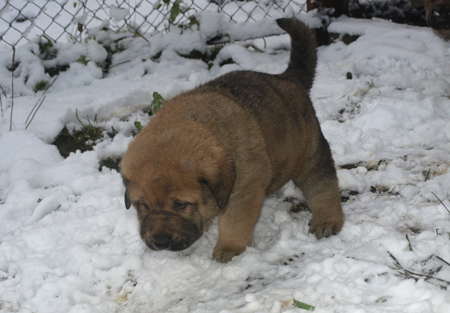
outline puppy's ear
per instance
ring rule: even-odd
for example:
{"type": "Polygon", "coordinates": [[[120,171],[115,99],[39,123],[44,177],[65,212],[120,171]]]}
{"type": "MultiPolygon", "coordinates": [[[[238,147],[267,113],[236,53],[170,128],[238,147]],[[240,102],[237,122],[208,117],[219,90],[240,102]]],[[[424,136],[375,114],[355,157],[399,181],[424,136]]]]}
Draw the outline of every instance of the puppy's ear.
{"type": "Polygon", "coordinates": [[[128,194],[128,186],[130,181],[124,177],[123,176],[123,181],[126,189],[125,192],[124,198],[126,209],[129,209],[131,206],[131,201],[128,194]]]}
{"type": "Polygon", "coordinates": [[[126,189],[124,197],[125,201],[125,205],[127,210],[131,207],[131,203],[130,199],[128,195],[128,191],[126,189]]]}
{"type": "Polygon", "coordinates": [[[208,188],[214,197],[220,209],[224,209],[227,205],[233,188],[236,177],[236,169],[233,161],[229,159],[221,162],[216,159],[217,162],[213,162],[213,164],[204,164],[204,166],[200,180],[200,182],[208,188]]]}

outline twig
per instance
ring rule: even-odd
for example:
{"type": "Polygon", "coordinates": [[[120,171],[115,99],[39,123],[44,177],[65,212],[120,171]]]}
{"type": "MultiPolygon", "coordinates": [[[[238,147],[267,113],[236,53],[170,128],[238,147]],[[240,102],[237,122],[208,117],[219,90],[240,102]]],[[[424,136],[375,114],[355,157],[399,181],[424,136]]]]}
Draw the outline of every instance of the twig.
{"type": "Polygon", "coordinates": [[[248,47],[252,48],[257,52],[263,53],[263,50],[260,49],[253,44],[245,44],[244,47],[246,48],[250,48],[248,47]]]}
{"type": "Polygon", "coordinates": [[[126,60],[128,61],[124,61],[117,64],[113,65],[106,69],[104,70],[108,71],[117,66],[127,63],[131,62],[131,60],[126,60]]]}
{"type": "MultiPolygon", "coordinates": [[[[43,103],[46,97],[45,95],[42,99],[42,101],[40,101],[39,105],[35,111],[31,119],[27,125],[26,125],[25,129],[27,129],[33,120],[37,112],[43,103]]],[[[35,107],[37,104],[36,102],[36,104],[35,107]]]]}
{"type": "Polygon", "coordinates": [[[398,260],[388,251],[388,253],[390,256],[394,261],[395,262],[394,265],[396,265],[398,268],[403,269],[403,268],[400,264],[398,260]]]}
{"type": "Polygon", "coordinates": [[[435,256],[436,258],[443,262],[447,265],[450,266],[450,263],[446,261],[440,257],[439,256],[435,256]]]}
{"type": "Polygon", "coordinates": [[[12,131],[12,119],[13,115],[14,101],[14,81],[15,63],[15,55],[16,51],[14,46],[13,48],[13,52],[12,67],[12,102],[11,106],[10,123],[10,131],[12,131]]]}
{"type": "MultiPolygon", "coordinates": [[[[0,93],[0,105],[2,118],[4,115],[2,102],[2,98],[0,93]]],[[[4,96],[7,97],[6,93],[2,85],[0,83],[0,87],[4,96]]]]}
{"type": "MultiPolygon", "coordinates": [[[[439,278],[433,277],[435,273],[429,272],[431,273],[426,274],[416,273],[409,270],[403,268],[399,261],[388,251],[388,253],[395,263],[394,264],[401,275],[396,275],[398,276],[407,278],[411,278],[418,282],[419,279],[423,279],[428,282],[431,278],[432,279],[440,283],[442,283],[442,284],[438,286],[443,289],[447,289],[448,286],[450,286],[450,282],[439,278]]],[[[442,266],[435,271],[436,272],[438,272],[442,267],[442,266]]],[[[442,259],[436,256],[436,257],[442,261],[444,261],[442,259]]],[[[448,264],[445,260],[444,263],[448,264]]]]}
{"type": "Polygon", "coordinates": [[[137,35],[137,36],[142,38],[143,39],[148,43],[149,43],[149,40],[147,39],[141,34],[136,30],[136,31],[132,33],[136,35],[137,35]]]}
{"type": "Polygon", "coordinates": [[[59,72],[58,74],[51,84],[49,85],[43,93],[42,96],[42,101],[40,100],[38,100],[31,111],[25,122],[27,125],[25,129],[27,129],[33,120],[37,112],[40,108],[44,101],[46,97],[46,93],[53,85],[58,78],[59,76],[59,72]],[[31,120],[28,122],[29,119],[32,114],[31,120]]]}
{"type": "Polygon", "coordinates": [[[445,208],[449,213],[450,215],[450,211],[445,205],[436,195],[437,194],[435,194],[432,192],[431,192],[440,202],[445,208]]]}

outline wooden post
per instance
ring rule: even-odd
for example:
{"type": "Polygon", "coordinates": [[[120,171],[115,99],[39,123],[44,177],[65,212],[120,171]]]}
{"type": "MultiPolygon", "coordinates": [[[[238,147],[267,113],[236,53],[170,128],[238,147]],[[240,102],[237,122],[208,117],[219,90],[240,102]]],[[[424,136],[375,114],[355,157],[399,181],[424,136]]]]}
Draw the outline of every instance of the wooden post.
{"type": "Polygon", "coordinates": [[[344,15],[348,15],[349,13],[349,0],[307,0],[307,11],[310,11],[316,8],[320,9],[325,8],[334,8],[334,12],[333,16],[338,17],[344,14],[344,15]]]}

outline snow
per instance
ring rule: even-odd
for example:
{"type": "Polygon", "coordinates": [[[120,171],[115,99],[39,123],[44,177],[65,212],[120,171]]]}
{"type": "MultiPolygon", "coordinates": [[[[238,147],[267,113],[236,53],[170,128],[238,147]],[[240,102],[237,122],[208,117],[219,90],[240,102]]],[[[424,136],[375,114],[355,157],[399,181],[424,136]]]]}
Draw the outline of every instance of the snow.
{"type": "MultiPolygon", "coordinates": [[[[154,91],[159,92],[165,99],[232,70],[241,69],[280,73],[287,67],[289,38],[285,35],[229,44],[220,52],[211,68],[201,60],[183,58],[179,54],[193,50],[206,51],[205,41],[223,28],[233,29],[213,14],[201,16],[206,26],[181,33],[175,30],[148,38],[125,38],[126,49],[114,56],[111,70],[105,77],[96,64],[106,58],[104,48],[92,39],[83,44],[57,43],[57,59],[42,61],[38,56],[37,40],[18,48],[16,58],[20,63],[15,71],[13,131],[9,131],[11,107],[11,50],[0,54],[0,83],[9,97],[2,97],[3,112],[0,121],[0,312],[261,312],[302,312],[291,303],[293,299],[315,306],[319,313],[344,312],[349,313],[392,312],[437,313],[450,312],[450,297],[445,287],[450,277],[450,250],[450,214],[437,198],[450,209],[450,47],[429,29],[396,24],[381,20],[342,19],[331,24],[329,31],[359,35],[357,40],[347,46],[340,41],[318,49],[319,63],[311,96],[325,136],[330,143],[338,170],[341,190],[350,197],[343,205],[347,223],[339,235],[317,241],[308,231],[309,211],[293,212],[287,198],[301,199],[301,193],[290,183],[265,200],[251,247],[227,264],[216,263],[211,256],[218,234],[217,223],[190,248],[181,252],[155,252],[148,249],[139,237],[136,212],[124,209],[124,189],[120,174],[105,167],[99,170],[100,159],[121,157],[132,139],[136,121],[146,124],[150,117],[141,110],[149,106],[154,91]],[[84,121],[100,126],[107,132],[114,128],[118,133],[113,139],[106,137],[90,151],[73,153],[65,160],[51,143],[66,124],[69,129],[80,129],[76,114],[84,121]],[[33,83],[43,79],[53,81],[43,69],[50,62],[61,65],[70,62],[70,69],[60,73],[28,129],[24,130],[26,118],[44,91],[33,92],[33,83]],[[86,65],[75,61],[84,53],[89,61],[86,65]],[[237,63],[221,66],[221,62],[231,57],[237,63]],[[160,51],[162,55],[154,61],[149,58],[160,51]],[[430,270],[436,274],[425,279],[430,270]],[[256,52],[249,43],[264,52],[256,52]]],[[[273,34],[273,20],[259,25],[258,32],[273,34]]],[[[242,33],[251,34],[255,27],[249,26],[242,33]]],[[[97,30],[97,34],[107,38],[114,36],[97,30]]]]}
{"type": "Polygon", "coordinates": [[[129,9],[126,9],[120,8],[114,5],[111,5],[110,8],[110,16],[113,17],[116,22],[125,19],[125,18],[129,13],[129,9]]]}

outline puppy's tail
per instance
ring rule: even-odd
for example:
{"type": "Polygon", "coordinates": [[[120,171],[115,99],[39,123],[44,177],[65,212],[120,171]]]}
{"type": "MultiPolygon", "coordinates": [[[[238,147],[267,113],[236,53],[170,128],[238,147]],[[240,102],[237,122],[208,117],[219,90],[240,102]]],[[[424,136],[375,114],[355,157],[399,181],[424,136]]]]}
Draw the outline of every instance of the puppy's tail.
{"type": "Polygon", "coordinates": [[[309,92],[313,84],[317,62],[316,41],[313,32],[302,22],[294,18],[282,18],[276,20],[277,24],[291,36],[291,50],[290,61],[287,70],[282,75],[299,81],[304,88],[309,92]]]}

